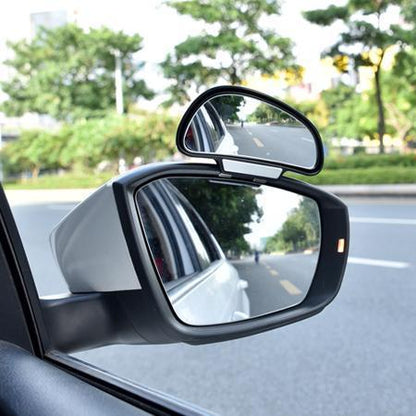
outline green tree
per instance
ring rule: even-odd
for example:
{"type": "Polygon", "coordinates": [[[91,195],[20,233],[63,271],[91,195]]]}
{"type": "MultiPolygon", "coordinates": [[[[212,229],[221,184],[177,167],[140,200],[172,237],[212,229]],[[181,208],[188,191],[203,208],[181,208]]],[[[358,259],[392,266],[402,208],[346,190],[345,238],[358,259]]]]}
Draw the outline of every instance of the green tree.
{"type": "Polygon", "coordinates": [[[200,35],[188,37],[185,41],[177,45],[173,53],[169,54],[161,65],[165,76],[174,82],[167,90],[171,97],[168,103],[178,102],[183,103],[189,100],[188,91],[194,88],[198,91],[201,86],[206,87],[215,83],[220,80],[233,85],[241,83],[249,75],[257,71],[263,74],[273,75],[280,70],[290,69],[298,74],[298,68],[294,63],[294,58],[292,52],[292,43],[288,38],[280,37],[273,30],[265,28],[262,19],[279,15],[280,7],[278,1],[262,0],[202,0],[172,0],[167,3],[181,14],[190,16],[199,21],[205,28],[200,35]]]}
{"type": "Polygon", "coordinates": [[[294,101],[290,98],[288,98],[284,101],[302,113],[315,124],[321,134],[324,141],[327,139],[324,134],[329,124],[329,110],[325,101],[321,98],[313,100],[301,101],[294,101]]]}
{"type": "Polygon", "coordinates": [[[328,110],[328,124],[324,130],[326,137],[336,137],[340,138],[345,137],[361,140],[367,136],[372,139],[376,139],[377,123],[377,110],[371,98],[371,91],[363,94],[357,94],[354,87],[342,83],[331,89],[322,92],[322,100],[325,104],[328,110]]]}
{"type": "Polygon", "coordinates": [[[389,5],[399,5],[403,2],[399,0],[348,0],[345,6],[336,6],[332,5],[325,9],[313,10],[304,13],[305,18],[313,23],[327,27],[336,21],[343,21],[347,27],[341,34],[339,39],[324,55],[335,58],[334,63],[338,63],[338,68],[342,71],[346,71],[345,59],[342,58],[347,56],[356,68],[363,66],[371,68],[374,74],[375,88],[375,94],[374,98],[377,110],[377,132],[380,145],[380,152],[384,153],[384,137],[386,130],[385,112],[381,76],[383,62],[387,49],[398,43],[397,37],[391,25],[387,29],[381,25],[389,15],[389,5]]]}
{"type": "Polygon", "coordinates": [[[14,51],[14,57],[4,63],[12,70],[12,77],[6,82],[1,82],[1,88],[9,96],[1,108],[9,115],[20,115],[26,112],[34,112],[42,114],[48,114],[57,119],[71,121],[78,118],[83,118],[102,114],[115,107],[115,87],[114,83],[115,53],[121,54],[124,83],[124,96],[126,107],[140,97],[151,98],[153,94],[142,80],[137,77],[137,73],[143,64],[135,60],[134,54],[142,49],[142,37],[138,34],[130,36],[120,32],[115,32],[107,28],[91,29],[88,33],[72,23],[64,26],[52,29],[42,28],[31,41],[23,40],[16,42],[9,42],[8,46],[14,51]]]}
{"type": "Polygon", "coordinates": [[[224,122],[235,122],[239,121],[239,116],[238,114],[242,106],[244,106],[246,100],[243,96],[235,95],[225,95],[216,97],[210,100],[210,102],[214,107],[224,122]]]}
{"type": "Polygon", "coordinates": [[[282,251],[287,252],[297,252],[301,250],[316,248],[320,243],[320,226],[319,211],[317,207],[316,202],[309,198],[303,198],[298,207],[294,208],[289,214],[286,220],[276,234],[269,238],[265,247],[266,252],[282,251]]]}
{"type": "Polygon", "coordinates": [[[416,50],[413,49],[406,52],[406,56],[399,60],[395,69],[386,73],[384,78],[386,83],[385,92],[386,121],[396,136],[404,143],[411,141],[416,131],[416,76],[414,76],[414,70],[416,63],[416,50]]]}
{"type": "Polygon", "coordinates": [[[77,165],[83,168],[95,168],[99,162],[105,160],[116,162],[122,156],[130,166],[136,156],[141,157],[144,163],[165,158],[172,155],[176,150],[173,133],[179,121],[175,118],[163,113],[147,113],[140,116],[133,117],[126,115],[113,115],[100,119],[81,120],[70,126],[65,127],[69,130],[67,143],[61,154],[61,160],[62,164],[76,167],[77,165]]]}
{"type": "Polygon", "coordinates": [[[2,150],[2,159],[9,173],[15,173],[30,170],[34,179],[41,169],[49,169],[64,168],[76,171],[90,171],[103,161],[109,162],[116,172],[119,158],[123,157],[128,165],[132,164],[135,157],[139,156],[143,163],[163,159],[172,155],[176,151],[173,135],[178,122],[176,118],[163,113],[146,113],[139,116],[118,115],[114,114],[103,118],[94,118],[63,125],[59,131],[53,132],[42,130],[25,130],[16,141],[8,143],[2,150]]]}
{"type": "Polygon", "coordinates": [[[61,153],[65,145],[65,137],[57,132],[50,132],[42,130],[24,130],[16,141],[8,143],[2,150],[2,157],[5,161],[6,167],[9,172],[14,173],[30,170],[33,179],[37,178],[41,169],[55,169],[63,166],[59,162],[61,153]]]}
{"type": "Polygon", "coordinates": [[[261,218],[263,213],[257,202],[256,196],[257,190],[248,186],[234,186],[230,184],[222,184],[202,179],[187,179],[178,178],[171,181],[195,208],[219,243],[225,253],[230,253],[236,255],[250,251],[249,245],[243,236],[251,232],[249,224],[261,218]]]}

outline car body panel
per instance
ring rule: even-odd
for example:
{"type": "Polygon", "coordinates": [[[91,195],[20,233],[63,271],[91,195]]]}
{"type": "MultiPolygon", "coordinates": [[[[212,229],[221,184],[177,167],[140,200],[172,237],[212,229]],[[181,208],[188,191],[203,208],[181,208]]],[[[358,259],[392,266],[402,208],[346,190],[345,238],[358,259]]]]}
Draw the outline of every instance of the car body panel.
{"type": "Polygon", "coordinates": [[[112,184],[110,181],[98,189],[68,214],[53,230],[50,237],[52,251],[72,293],[101,292],[136,290],[141,288],[139,280],[132,264],[118,215],[112,184]]]}

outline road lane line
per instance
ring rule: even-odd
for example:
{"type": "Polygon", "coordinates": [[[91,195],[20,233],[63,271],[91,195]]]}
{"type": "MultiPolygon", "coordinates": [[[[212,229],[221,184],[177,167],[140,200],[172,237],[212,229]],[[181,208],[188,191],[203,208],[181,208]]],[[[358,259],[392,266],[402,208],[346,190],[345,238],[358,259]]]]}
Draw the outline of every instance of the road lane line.
{"type": "Polygon", "coordinates": [[[253,140],[257,146],[257,147],[261,148],[265,146],[264,145],[261,141],[261,140],[255,137],[253,137],[253,140]]]}
{"type": "Polygon", "coordinates": [[[404,219],[396,218],[387,218],[367,217],[350,217],[350,222],[362,223],[383,224],[407,225],[416,225],[416,219],[410,219],[402,218],[404,219]]]}
{"type": "Polygon", "coordinates": [[[298,295],[302,293],[300,289],[294,285],[294,284],[287,280],[280,280],[279,282],[284,289],[291,295],[298,295]]]}
{"type": "Polygon", "coordinates": [[[301,140],[313,143],[315,141],[311,138],[301,137],[301,140]]]}
{"type": "Polygon", "coordinates": [[[278,276],[278,272],[275,270],[270,270],[270,274],[274,276],[278,276]]]}
{"type": "Polygon", "coordinates": [[[408,268],[411,264],[404,262],[390,261],[373,259],[365,258],[353,257],[349,257],[348,259],[348,263],[364,265],[380,267],[393,268],[399,269],[408,268]]]}

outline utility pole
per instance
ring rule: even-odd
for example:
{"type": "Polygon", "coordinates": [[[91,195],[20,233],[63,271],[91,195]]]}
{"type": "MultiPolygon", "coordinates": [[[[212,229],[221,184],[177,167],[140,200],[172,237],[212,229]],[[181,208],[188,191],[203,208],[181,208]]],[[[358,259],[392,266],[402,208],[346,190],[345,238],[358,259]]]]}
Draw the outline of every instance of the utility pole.
{"type": "MultiPolygon", "coordinates": [[[[116,108],[117,114],[121,115],[124,113],[123,90],[123,83],[122,66],[121,53],[118,49],[114,49],[110,52],[115,56],[115,88],[116,108]]],[[[126,162],[121,152],[119,155],[118,170],[120,174],[124,173],[127,169],[126,162]]]]}
{"type": "Polygon", "coordinates": [[[115,84],[116,106],[116,110],[118,114],[124,114],[123,89],[123,84],[122,65],[121,54],[119,50],[114,50],[113,52],[115,59],[115,84]]]}

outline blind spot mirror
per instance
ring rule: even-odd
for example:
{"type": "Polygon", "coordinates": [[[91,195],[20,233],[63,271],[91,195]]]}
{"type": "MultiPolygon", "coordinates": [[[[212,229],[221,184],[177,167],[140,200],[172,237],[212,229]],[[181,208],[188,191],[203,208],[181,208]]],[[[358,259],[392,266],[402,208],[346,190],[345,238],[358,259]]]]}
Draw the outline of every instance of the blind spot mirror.
{"type": "Polygon", "coordinates": [[[220,87],[217,93],[208,93],[205,99],[201,96],[191,107],[190,112],[186,114],[178,132],[177,143],[180,150],[189,155],[203,157],[223,157],[249,160],[267,164],[274,164],[299,172],[310,174],[319,172],[322,166],[322,144],[318,133],[310,121],[294,109],[279,101],[256,92],[239,87],[224,87],[228,92],[224,92],[220,87]]]}
{"type": "Polygon", "coordinates": [[[289,308],[303,301],[311,285],[316,270],[321,244],[321,229],[319,207],[313,199],[285,190],[265,185],[255,186],[204,178],[182,178],[157,179],[136,192],[136,203],[151,256],[169,302],[179,319],[189,325],[211,325],[243,320],[289,308]]]}

